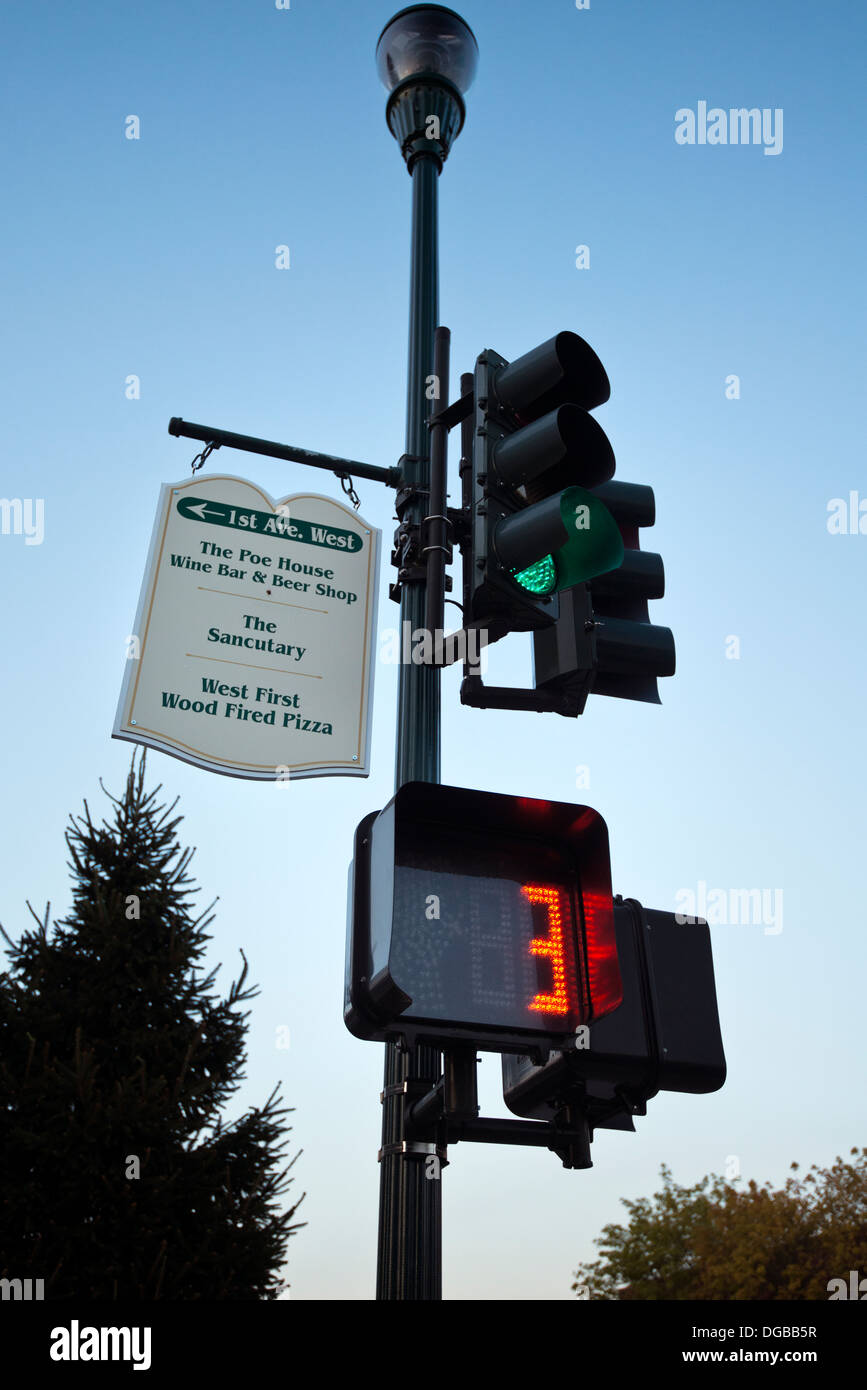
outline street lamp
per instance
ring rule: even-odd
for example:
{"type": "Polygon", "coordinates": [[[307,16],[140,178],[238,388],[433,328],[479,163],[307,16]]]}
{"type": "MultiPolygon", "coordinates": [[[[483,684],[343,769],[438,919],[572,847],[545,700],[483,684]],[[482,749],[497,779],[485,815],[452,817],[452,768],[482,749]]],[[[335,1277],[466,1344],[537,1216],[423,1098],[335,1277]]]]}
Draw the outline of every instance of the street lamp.
{"type": "MultiPolygon", "coordinates": [[[[399,572],[401,633],[425,628],[426,590],[421,524],[430,513],[431,467],[428,416],[448,402],[448,381],[437,382],[433,396],[435,331],[438,324],[437,184],[445,159],[466,118],[463,96],[474,78],[479,50],[472,31],[455,11],[436,5],[415,5],[401,11],[382,30],[376,52],[378,73],[389,93],[385,118],[399,145],[412,181],[411,271],[405,455],[401,458],[402,484],[396,499],[396,549],[405,561],[399,572]]],[[[404,1051],[387,1041],[384,1073],[377,1297],[383,1299],[437,1299],[441,1297],[441,1181],[431,1179],[426,1157],[437,1159],[435,1144],[406,1141],[406,1114],[413,1101],[436,1085],[442,1068],[439,1051],[425,1044],[404,1051]]],[[[395,789],[413,781],[440,783],[440,672],[436,666],[403,662],[399,669],[395,789]]]]}
{"type": "Polygon", "coordinates": [[[377,47],[377,65],[380,78],[390,93],[386,114],[389,127],[400,145],[410,171],[421,154],[433,154],[441,167],[453,141],[462,128],[465,116],[463,96],[474,80],[478,58],[478,47],[473,33],[459,15],[447,8],[433,5],[416,5],[399,12],[383,29],[377,47]]]}

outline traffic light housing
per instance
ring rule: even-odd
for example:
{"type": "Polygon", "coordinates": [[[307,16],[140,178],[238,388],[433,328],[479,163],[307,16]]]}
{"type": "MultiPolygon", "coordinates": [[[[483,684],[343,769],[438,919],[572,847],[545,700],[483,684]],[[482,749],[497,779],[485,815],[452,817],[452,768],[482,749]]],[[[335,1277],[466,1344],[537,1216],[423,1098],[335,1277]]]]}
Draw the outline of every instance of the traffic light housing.
{"type": "Polygon", "coordinates": [[[588,807],[423,783],[407,783],[381,812],[366,817],[357,828],[350,882],[345,1020],[350,1032],[367,1039],[471,1043],[482,1050],[532,1052],[567,1043],[577,1027],[617,1007],[622,997],[615,942],[607,828],[600,814],[588,807]]]}
{"type": "Polygon", "coordinates": [[[465,621],[488,628],[491,640],[510,631],[530,631],[553,624],[559,613],[557,595],[620,564],[623,553],[622,534],[597,488],[613,476],[615,461],[610,442],[590,411],[608,399],[611,390],[605,369],[593,349],[575,333],[562,332],[511,363],[491,350],[482,353],[476,361],[473,396],[473,432],[469,502],[471,534],[466,556],[464,605],[465,621]]]}
{"type": "Polygon", "coordinates": [[[645,909],[638,901],[616,899],[614,912],[617,955],[623,984],[621,1006],[580,1030],[570,1049],[551,1053],[545,1065],[537,1065],[531,1056],[503,1057],[504,1098],[509,1108],[520,1117],[549,1119],[571,1105],[586,1115],[592,1127],[633,1129],[632,1114],[644,1112],[647,1101],[663,1089],[698,1094],[716,1091],[725,1083],[726,1067],[719,1024],[709,927],[701,918],[680,924],[675,914],[645,909]]]}
{"type": "Polygon", "coordinates": [[[675,674],[675,643],[670,629],[649,622],[648,600],[663,597],[665,585],[663,561],[660,555],[639,550],[639,529],[655,524],[655,498],[651,487],[610,480],[594,490],[615,518],[625,547],[620,566],[564,593],[555,624],[534,634],[534,677],[536,689],[569,698],[570,706],[564,713],[581,714],[589,693],[660,704],[657,678],[675,674]]]}

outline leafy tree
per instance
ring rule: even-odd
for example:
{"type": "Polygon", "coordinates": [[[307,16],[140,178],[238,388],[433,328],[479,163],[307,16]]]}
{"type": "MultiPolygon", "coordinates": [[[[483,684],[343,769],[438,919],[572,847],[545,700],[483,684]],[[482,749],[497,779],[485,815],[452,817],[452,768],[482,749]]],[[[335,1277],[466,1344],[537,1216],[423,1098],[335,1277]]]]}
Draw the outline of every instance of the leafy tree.
{"type": "Polygon", "coordinates": [[[776,1190],[751,1180],[743,1191],[718,1175],[709,1175],[690,1188],[677,1186],[665,1164],[661,1170],[663,1187],[652,1199],[622,1200],[630,1218],[627,1225],[608,1224],[596,1242],[603,1258],[580,1266],[571,1288],[586,1298],[624,1300],[773,1300],[828,1299],[830,1279],[847,1278],[851,1268],[867,1276],[867,1149],[852,1148],[849,1163],[838,1157],[829,1169],[813,1166],[801,1180],[796,1163],[783,1187],[776,1190]]]}
{"type": "Polygon", "coordinates": [[[71,817],[66,836],[74,887],[70,916],[49,928],[50,904],[36,921],[15,944],[5,932],[11,966],[0,978],[0,1278],[45,1278],[45,1297],[142,1300],[274,1299],[284,1288],[279,1276],[298,1203],[280,1211],[292,1163],[281,1167],[287,1142],[277,1088],[265,1103],[226,1125],[219,1114],[242,1080],[247,1016],[238,1009],[259,991],[245,986],[247,963],[223,1000],[212,989],[217,970],[201,973],[212,909],[195,916],[190,900],[198,891],[187,872],[193,851],[179,847],[174,807],[156,804],[159,789],[144,791],[145,756],[131,767],[122,799],[112,797],[111,820],[95,825],[85,801],[83,817],[71,817]]]}

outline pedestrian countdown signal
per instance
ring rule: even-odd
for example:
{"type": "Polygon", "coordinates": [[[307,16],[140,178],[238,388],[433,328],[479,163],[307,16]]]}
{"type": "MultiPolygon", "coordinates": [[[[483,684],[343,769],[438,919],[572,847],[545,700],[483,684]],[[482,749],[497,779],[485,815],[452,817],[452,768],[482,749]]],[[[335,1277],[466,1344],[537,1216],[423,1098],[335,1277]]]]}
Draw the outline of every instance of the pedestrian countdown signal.
{"type": "Polygon", "coordinates": [[[614,929],[607,832],[603,819],[591,808],[420,783],[406,784],[382,812],[367,817],[358,827],[350,893],[350,928],[345,1017],[350,1031],[365,1038],[459,1039],[496,1052],[541,1044],[555,1047],[574,1036],[576,1028],[616,1008],[622,998],[614,929]]]}

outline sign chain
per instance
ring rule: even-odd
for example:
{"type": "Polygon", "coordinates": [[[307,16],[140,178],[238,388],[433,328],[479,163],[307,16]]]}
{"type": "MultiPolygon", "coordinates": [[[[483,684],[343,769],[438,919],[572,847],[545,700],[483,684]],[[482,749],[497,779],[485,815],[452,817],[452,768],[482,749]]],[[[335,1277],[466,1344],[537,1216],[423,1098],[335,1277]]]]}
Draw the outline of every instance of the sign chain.
{"type": "Polygon", "coordinates": [[[352,477],[347,473],[337,475],[340,479],[342,489],[344,493],[349,499],[356,511],[360,510],[361,501],[354,487],[352,477]]]}
{"type": "Polygon", "coordinates": [[[193,477],[196,472],[203,468],[211,452],[221,447],[220,443],[218,443],[212,440],[206,444],[205,448],[192,460],[191,469],[193,477]]]}

